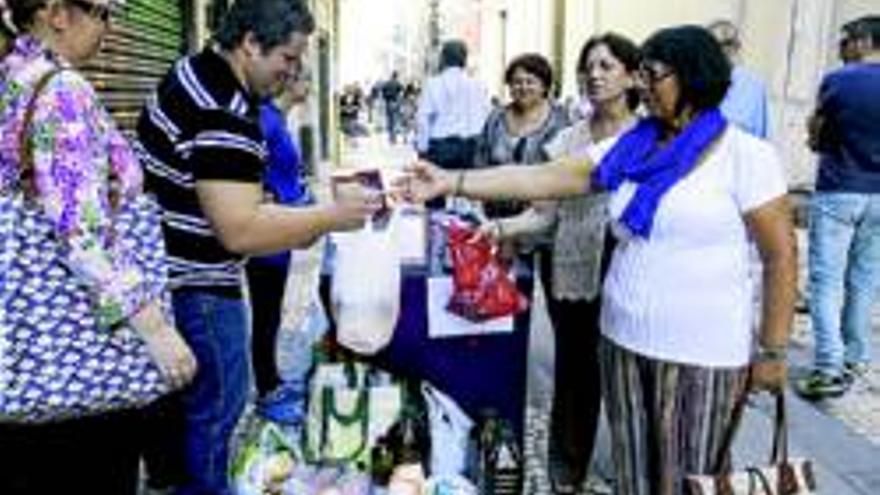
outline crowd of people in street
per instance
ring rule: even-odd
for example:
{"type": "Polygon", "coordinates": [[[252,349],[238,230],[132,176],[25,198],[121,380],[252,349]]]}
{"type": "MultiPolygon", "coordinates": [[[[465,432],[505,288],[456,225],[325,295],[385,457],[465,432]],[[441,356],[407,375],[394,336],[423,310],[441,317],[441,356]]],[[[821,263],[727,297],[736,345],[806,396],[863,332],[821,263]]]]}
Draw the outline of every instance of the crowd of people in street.
{"type": "MultiPolygon", "coordinates": [[[[0,76],[0,217],[44,218],[46,240],[22,246],[3,237],[3,250],[47,249],[64,259],[59,271],[88,293],[92,306],[66,311],[9,271],[0,280],[0,325],[14,327],[17,340],[0,347],[0,484],[0,494],[81,493],[136,494],[143,462],[151,488],[177,494],[228,494],[232,434],[243,414],[254,375],[257,415],[281,423],[300,423],[305,385],[280,378],[275,347],[292,249],[307,247],[329,233],[357,230],[383,206],[383,198],[357,181],[339,183],[331,200],[317,201],[302,178],[302,150],[290,128],[289,108],[308,97],[303,58],[316,23],[304,0],[239,0],[230,6],[205,50],[178,59],[145,103],[133,139],[122,134],[81,70],[97,53],[115,15],[113,0],[4,0],[0,76]],[[122,391],[89,410],[87,392],[96,386],[89,362],[134,360],[141,351],[154,367],[118,376],[122,391]],[[162,242],[141,246],[119,236],[130,205],[161,210],[162,242]],[[88,353],[96,334],[114,335],[114,355],[88,353]],[[54,352],[41,336],[50,332],[66,343],[84,341],[74,352],[54,352]],[[61,411],[49,421],[31,421],[18,404],[61,411]],[[138,391],[158,375],[166,386],[147,400],[138,391]],[[30,362],[14,362],[29,346],[42,352],[30,362]],[[67,373],[62,384],[39,379],[55,372],[67,373]]],[[[382,111],[389,142],[412,142],[420,157],[393,187],[399,198],[442,210],[447,196],[479,200],[483,214],[478,233],[501,245],[501,255],[524,270],[539,272],[556,341],[555,383],[548,454],[554,494],[583,493],[603,403],[611,430],[615,493],[680,495],[690,474],[712,474],[724,453],[721,441],[749,391],[781,393],[788,383],[786,355],[797,295],[796,244],[782,155],[772,142],[768,89],[737,59],[741,43],[736,24],[719,20],[711,24],[664,27],[639,44],[622,33],[601,33],[584,41],[575,69],[579,93],[574,110],[557,102],[558,76],[545,56],[529,52],[513,57],[502,76],[510,98],[494,106],[486,88],[468,74],[466,43],[453,39],[442,45],[437,72],[421,84],[403,82],[397,72],[368,91],[351,84],[338,97],[342,131],[351,136],[361,135],[360,114],[382,111]],[[763,270],[752,269],[756,252],[763,270]]],[[[845,65],[824,77],[808,127],[810,145],[819,157],[818,179],[810,205],[809,302],[816,344],[815,368],[795,389],[809,399],[842,395],[870,363],[870,312],[880,277],[880,101],[880,37],[880,15],[857,18],[843,27],[839,54],[845,65]]],[[[0,262],[17,257],[3,251],[0,262]]]]}

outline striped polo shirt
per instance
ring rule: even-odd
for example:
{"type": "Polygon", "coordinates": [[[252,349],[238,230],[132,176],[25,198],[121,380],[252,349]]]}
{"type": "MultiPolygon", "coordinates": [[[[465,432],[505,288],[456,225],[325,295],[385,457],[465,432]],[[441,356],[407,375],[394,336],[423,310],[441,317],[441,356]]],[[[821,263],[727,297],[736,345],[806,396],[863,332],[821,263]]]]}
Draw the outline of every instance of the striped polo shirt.
{"type": "Polygon", "coordinates": [[[171,288],[196,288],[240,297],[240,272],[243,256],[225,250],[210,225],[198,201],[195,187],[197,180],[219,180],[260,183],[265,165],[266,151],[259,123],[259,106],[234,75],[230,66],[214,49],[208,48],[198,54],[179,60],[159,84],[156,92],[148,99],[138,122],[136,148],[146,172],[146,188],[157,197],[163,211],[163,224],[169,258],[171,288]]]}

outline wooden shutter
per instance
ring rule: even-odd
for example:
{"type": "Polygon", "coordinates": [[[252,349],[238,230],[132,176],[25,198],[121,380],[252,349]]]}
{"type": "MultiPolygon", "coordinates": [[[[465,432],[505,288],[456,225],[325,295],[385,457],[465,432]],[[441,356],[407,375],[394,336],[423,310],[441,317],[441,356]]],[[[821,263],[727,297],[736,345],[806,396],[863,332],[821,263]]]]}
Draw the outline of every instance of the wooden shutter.
{"type": "Polygon", "coordinates": [[[85,72],[97,89],[103,101],[122,128],[129,131],[133,129],[145,99],[155,88],[160,78],[164,76],[173,63],[186,51],[186,38],[184,13],[178,0],[128,0],[119,15],[114,18],[111,31],[106,37],[100,54],[85,68],[85,72]]]}

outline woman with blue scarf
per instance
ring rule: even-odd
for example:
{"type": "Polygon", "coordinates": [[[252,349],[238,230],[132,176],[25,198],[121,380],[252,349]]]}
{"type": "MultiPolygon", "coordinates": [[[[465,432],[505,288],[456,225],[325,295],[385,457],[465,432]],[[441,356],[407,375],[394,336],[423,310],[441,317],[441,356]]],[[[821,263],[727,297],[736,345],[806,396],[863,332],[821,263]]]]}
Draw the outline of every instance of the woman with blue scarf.
{"type": "Polygon", "coordinates": [[[796,254],[782,162],[772,146],[728,124],[717,108],[729,86],[731,67],[716,40],[702,27],[684,26],[659,30],[642,45],[644,59],[638,77],[649,114],[624,135],[602,159],[564,160],[541,167],[504,166],[480,171],[443,171],[424,161],[411,166],[409,178],[398,185],[412,198],[420,200],[446,194],[482,199],[510,198],[532,200],[568,197],[602,191],[610,193],[608,209],[617,243],[602,292],[600,363],[605,401],[612,435],[618,494],[677,495],[683,493],[685,474],[711,473],[720,454],[720,437],[735,419],[734,405],[747,391],[782,390],[786,380],[786,353],[795,297],[796,254]],[[748,252],[754,243],[763,261],[762,304],[755,316],[748,252]]]}

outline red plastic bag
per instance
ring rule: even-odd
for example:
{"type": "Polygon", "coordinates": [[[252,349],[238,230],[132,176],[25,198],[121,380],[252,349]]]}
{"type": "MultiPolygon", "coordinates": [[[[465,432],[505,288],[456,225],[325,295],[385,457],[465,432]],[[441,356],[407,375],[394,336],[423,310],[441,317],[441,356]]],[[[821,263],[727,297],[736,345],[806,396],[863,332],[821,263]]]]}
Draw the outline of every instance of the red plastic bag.
{"type": "Polygon", "coordinates": [[[497,256],[497,250],[487,237],[477,234],[475,229],[456,222],[452,222],[447,225],[447,238],[453,270],[453,293],[447,305],[447,310],[471,321],[478,322],[516,314],[528,308],[528,299],[521,294],[507,268],[497,256]]]}

